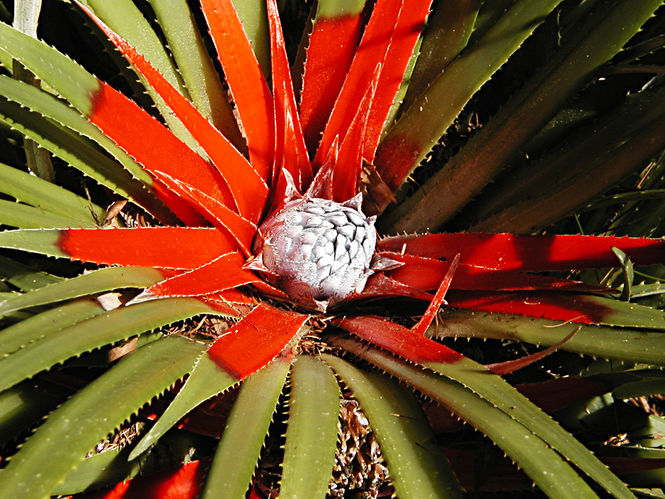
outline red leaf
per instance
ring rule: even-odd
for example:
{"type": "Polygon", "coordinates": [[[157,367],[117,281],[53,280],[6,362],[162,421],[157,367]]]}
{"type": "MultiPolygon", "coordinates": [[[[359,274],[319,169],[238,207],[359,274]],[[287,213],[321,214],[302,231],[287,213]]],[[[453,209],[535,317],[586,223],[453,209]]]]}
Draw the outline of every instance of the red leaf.
{"type": "Polygon", "coordinates": [[[590,300],[588,296],[557,293],[487,293],[456,291],[448,294],[448,305],[454,307],[512,314],[516,314],[538,318],[546,318],[552,320],[587,324],[602,323],[605,318],[613,312],[609,307],[605,307],[599,302],[590,300]]]}
{"type": "Polygon", "coordinates": [[[85,7],[79,4],[114,44],[123,55],[139,72],[162,98],[209,156],[215,167],[219,171],[232,195],[235,203],[226,206],[233,209],[237,206],[241,215],[253,221],[258,221],[268,194],[268,189],[265,183],[246,159],[194,106],[190,101],[183,96],[140,54],[125,40],[115,33],[90,11],[85,7]]]}
{"type": "MultiPolygon", "coordinates": [[[[167,187],[161,182],[155,179],[152,186],[158,199],[164,203],[185,225],[193,227],[209,225],[204,217],[193,206],[167,187]]],[[[173,225],[173,223],[166,222],[165,225],[173,225]]]]}
{"type": "Polygon", "coordinates": [[[238,245],[226,234],[214,228],[157,227],[135,228],[80,229],[70,229],[62,231],[57,245],[73,259],[103,264],[183,269],[193,269],[199,267],[221,255],[236,250],[238,245]]]}
{"type": "MultiPolygon", "coordinates": [[[[367,214],[379,214],[395,197],[391,194],[396,191],[413,168],[422,152],[420,142],[405,133],[395,135],[380,144],[374,160],[377,174],[382,181],[375,185],[371,184],[365,203],[365,210],[367,214]]],[[[417,134],[417,129],[412,133],[417,134]]]]}
{"type": "Polygon", "coordinates": [[[99,89],[91,98],[93,106],[89,119],[141,164],[149,173],[162,172],[196,187],[218,201],[233,206],[233,200],[229,191],[220,175],[212,166],[173,135],[171,131],[123,95],[101,81],[99,89]]]}
{"type": "Polygon", "coordinates": [[[665,259],[665,241],[658,239],[569,235],[539,236],[520,236],[505,234],[450,233],[452,234],[433,234],[410,236],[396,236],[383,239],[378,244],[379,249],[398,252],[405,251],[410,254],[433,258],[442,258],[451,259],[457,252],[461,253],[461,263],[501,270],[547,271],[617,266],[618,260],[611,248],[616,247],[624,251],[635,264],[662,263],[665,259]]]}
{"type": "Polygon", "coordinates": [[[276,149],[275,164],[288,170],[299,190],[310,183],[312,178],[312,172],[305,143],[297,108],[286,50],[277,7],[275,0],[267,0],[267,10],[269,25],[271,53],[271,65],[273,92],[273,103],[275,118],[275,137],[276,149]]]}
{"type": "Polygon", "coordinates": [[[557,351],[560,347],[573,337],[582,328],[579,326],[559,342],[538,352],[515,359],[498,363],[484,365],[495,374],[502,375],[513,373],[515,371],[526,367],[557,351]]]}
{"type": "Polygon", "coordinates": [[[301,94],[300,115],[307,145],[312,152],[316,150],[316,145],[341,88],[352,60],[360,34],[361,25],[360,20],[361,12],[351,15],[344,15],[332,18],[317,18],[309,39],[303,77],[303,88],[301,94]]]}
{"type": "MultiPolygon", "coordinates": [[[[472,290],[545,290],[597,292],[610,290],[576,281],[559,279],[554,277],[537,275],[513,271],[501,271],[468,265],[460,264],[457,270],[451,289],[472,290]]],[[[448,271],[450,263],[431,258],[412,255],[386,252],[380,254],[406,264],[394,270],[387,272],[388,276],[406,285],[423,290],[432,290],[437,288],[448,271]]]]}
{"type": "Polygon", "coordinates": [[[312,182],[309,186],[306,195],[310,197],[314,197],[333,200],[333,172],[335,167],[338,163],[339,149],[339,137],[335,137],[326,157],[317,172],[312,182]]]}
{"type": "Polygon", "coordinates": [[[198,461],[193,461],[183,465],[177,470],[170,472],[164,472],[155,476],[135,478],[128,481],[118,483],[109,493],[95,493],[84,496],[89,499],[149,499],[153,498],[166,499],[195,499],[201,491],[207,468],[198,461]]]}
{"type": "Polygon", "coordinates": [[[352,295],[348,300],[375,298],[389,298],[398,296],[422,300],[429,301],[433,298],[432,294],[423,291],[419,289],[410,287],[386,276],[382,273],[371,275],[365,287],[361,293],[356,295],[352,295]]]}
{"type": "Polygon", "coordinates": [[[357,336],[362,339],[391,352],[405,359],[418,363],[433,362],[452,363],[464,357],[461,354],[443,345],[420,334],[415,334],[412,330],[375,316],[364,316],[352,318],[345,318],[334,321],[335,325],[357,336]]]}
{"type": "Polygon", "coordinates": [[[397,19],[382,69],[377,91],[374,97],[370,116],[368,120],[363,155],[368,162],[372,163],[384,125],[401,84],[403,77],[417,41],[424,26],[430,8],[431,0],[404,0],[397,19]]]}
{"type": "Polygon", "coordinates": [[[417,324],[412,329],[413,332],[417,334],[424,334],[441,307],[445,303],[445,296],[450,286],[459,262],[460,255],[458,253],[451,263],[446,274],[442,280],[436,293],[425,312],[417,324]]]}
{"type": "Polygon", "coordinates": [[[335,103],[329,120],[325,127],[314,162],[315,167],[321,165],[335,137],[339,136],[342,142],[346,132],[349,128],[358,108],[364,92],[358,90],[368,88],[374,75],[375,67],[384,61],[395,25],[404,0],[378,0],[375,6],[360,43],[352,62],[340,93],[335,103]]]}
{"type": "Polygon", "coordinates": [[[251,162],[263,179],[267,180],[270,178],[274,149],[272,96],[252,48],[231,0],[201,0],[201,6],[205,17],[220,61],[235,104],[241,126],[245,133],[251,162]]]}
{"type": "Polygon", "coordinates": [[[184,296],[199,296],[222,292],[231,289],[256,282],[260,279],[253,273],[243,269],[244,260],[240,253],[235,252],[222,255],[196,269],[183,273],[160,282],[150,287],[133,299],[130,303],[137,303],[151,299],[184,296]]]}
{"type": "Polygon", "coordinates": [[[309,318],[307,315],[276,308],[262,302],[244,318],[213,343],[208,352],[209,357],[219,366],[237,379],[243,379],[266,365],[283,351],[309,318]]]}
{"type": "Polygon", "coordinates": [[[251,252],[250,248],[254,237],[257,231],[257,226],[252,223],[193,186],[177,180],[167,175],[156,172],[158,179],[173,189],[179,191],[187,198],[191,200],[194,205],[199,207],[211,220],[212,222],[226,230],[237,243],[246,256],[250,256],[251,252]]]}
{"type": "Polygon", "coordinates": [[[354,118],[342,142],[333,170],[333,200],[340,202],[347,201],[356,195],[359,191],[360,174],[362,169],[363,155],[363,146],[368,119],[376,89],[379,75],[381,71],[381,66],[377,65],[372,82],[365,92],[357,110],[354,118]]]}

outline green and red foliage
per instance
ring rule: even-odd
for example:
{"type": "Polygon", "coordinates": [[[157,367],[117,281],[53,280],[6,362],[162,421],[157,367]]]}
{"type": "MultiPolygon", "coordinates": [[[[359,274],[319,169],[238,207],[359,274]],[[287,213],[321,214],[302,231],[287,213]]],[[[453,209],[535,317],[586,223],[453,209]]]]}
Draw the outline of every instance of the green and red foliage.
{"type": "MultiPolygon", "coordinates": [[[[593,497],[599,489],[617,497],[632,497],[631,487],[662,486],[662,457],[653,444],[631,446],[633,468],[617,460],[611,446],[575,437],[575,403],[620,405],[622,398],[661,393],[664,378],[650,367],[663,365],[664,312],[628,299],[661,295],[659,282],[633,286],[634,265],[652,265],[655,273],[663,272],[665,244],[662,239],[626,236],[605,227],[605,235],[554,235],[536,231],[581,208],[628,175],[640,172],[640,186],[662,169],[665,144],[662,78],[655,78],[611,109],[566,121],[561,115],[598,87],[603,68],[619,67],[622,47],[631,42],[635,59],[654,57],[653,72],[663,71],[661,0],[515,1],[500,4],[419,0],[321,0],[312,7],[298,55],[290,64],[277,1],[200,0],[198,21],[185,1],[174,1],[170,13],[157,1],[136,4],[161,24],[158,33],[172,45],[169,53],[134,3],[87,0],[61,12],[91,21],[90,28],[128,61],[156,105],[143,107],[129,97],[48,45],[0,23],[0,61],[15,73],[0,76],[0,119],[101,185],[85,200],[65,174],[67,187],[1,164],[0,246],[9,252],[0,265],[6,278],[0,308],[8,326],[0,333],[1,427],[29,429],[56,404],[29,402],[46,390],[65,400],[22,445],[0,473],[0,497],[38,497],[89,491],[152,469],[157,475],[120,484],[103,497],[235,497],[272,495],[276,486],[254,470],[276,458],[281,497],[313,497],[346,492],[332,485],[341,400],[355,398],[366,415],[390,472],[389,490],[401,497],[459,497],[474,490],[466,468],[443,457],[464,454],[462,431],[431,407],[427,398],[489,437],[543,492],[552,497],[593,497]],[[263,265],[265,226],[296,199],[352,206],[373,231],[375,215],[381,236],[359,284],[342,297],[297,296],[263,265]],[[440,145],[420,170],[415,170],[480,88],[516,53],[540,53],[529,43],[550,42],[547,30],[555,29],[558,43],[541,49],[547,58],[486,122],[454,155],[440,145]],[[523,367],[554,380],[579,380],[554,408],[543,395],[503,377],[523,367]],[[538,354],[528,347],[476,356],[471,348],[456,349],[450,335],[509,340],[551,347],[538,354]],[[620,370],[591,376],[560,352],[564,365],[546,370],[543,358],[558,350],[607,359],[627,364],[620,370]],[[100,440],[132,419],[146,429],[126,448],[85,457],[100,440]],[[557,157],[594,145],[597,155],[560,173],[557,157]],[[160,469],[159,454],[175,439],[185,439],[171,456],[185,465],[173,474],[160,469]],[[537,195],[554,177],[563,207],[543,208],[537,195]],[[224,77],[223,87],[198,29],[205,23],[224,77]],[[591,270],[613,268],[622,290],[594,278],[591,270]],[[122,214],[96,206],[109,197],[131,201],[122,214]],[[453,227],[451,213],[459,213],[458,227],[481,227],[486,233],[431,231],[453,227]],[[37,76],[44,89],[17,80],[18,67],[37,76]],[[603,167],[612,173],[591,188],[586,175],[603,167]],[[283,454],[262,445],[276,431],[283,440],[283,454]],[[596,126],[606,148],[575,129],[596,126]],[[484,201],[474,199],[495,178],[499,188],[484,201]],[[26,399],[16,414],[8,412],[12,396],[26,399]],[[503,184],[530,166],[535,170],[507,187],[503,184]],[[537,406],[563,411],[556,421],[537,406]],[[522,149],[537,159],[518,165],[522,149]],[[411,173],[425,181],[418,189],[408,181],[411,173]],[[64,260],[62,268],[35,254],[64,260]],[[173,437],[187,430],[207,436],[173,437]],[[208,435],[222,436],[215,451],[208,435]],[[289,415],[272,419],[283,404],[289,415]],[[390,235],[406,229],[420,235],[390,235]],[[181,52],[188,42],[196,56],[181,52]]],[[[525,481],[498,479],[483,490],[521,488],[525,481]]],[[[636,194],[613,215],[628,220],[636,194]]],[[[544,392],[556,396],[558,387],[541,378],[544,392]]],[[[616,88],[634,89],[635,82],[617,81],[616,88]]]]}

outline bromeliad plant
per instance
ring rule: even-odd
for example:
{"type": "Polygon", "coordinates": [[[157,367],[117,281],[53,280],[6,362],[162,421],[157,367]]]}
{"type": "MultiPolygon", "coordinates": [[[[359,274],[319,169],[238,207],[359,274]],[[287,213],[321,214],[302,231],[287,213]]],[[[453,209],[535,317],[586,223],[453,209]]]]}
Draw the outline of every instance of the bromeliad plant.
{"type": "MultiPolygon", "coordinates": [[[[74,3],[131,65],[156,106],[145,109],[50,46],[0,23],[0,55],[11,75],[0,76],[0,119],[104,187],[85,200],[64,174],[71,191],[52,182],[43,156],[31,155],[35,176],[2,164],[0,222],[16,229],[0,232],[0,246],[10,251],[1,262],[6,281],[0,308],[8,327],[0,334],[3,438],[35,423],[56,404],[43,396],[75,387],[73,396],[52,412],[0,471],[0,497],[35,497],[72,493],[131,476],[157,456],[182,418],[240,384],[228,418],[216,419],[221,437],[205,477],[198,460],[182,469],[175,482],[192,482],[186,496],[245,497],[278,405],[288,406],[280,483],[281,497],[324,497],[333,473],[341,398],[356,398],[374,430],[398,497],[456,497],[471,488],[462,468],[451,471],[432,427],[441,421],[434,410],[424,415],[421,393],[490,438],[547,496],[592,497],[599,488],[619,498],[633,493],[599,458],[503,377],[557,349],[632,363],[642,369],[602,378],[567,378],[579,383],[559,405],[547,400],[551,384],[529,397],[552,410],[599,394],[657,394],[663,376],[645,367],[663,365],[663,312],[624,300],[634,294],[632,264],[662,264],[665,248],[661,239],[428,232],[446,223],[525,149],[535,156],[530,172],[462,214],[459,224],[485,231],[529,232],[558,220],[660,154],[665,146],[664,86],[657,78],[590,123],[594,133],[569,133],[582,118],[563,120],[565,107],[584,85],[596,88],[598,73],[658,10],[662,0],[451,2],[422,0],[321,0],[313,7],[301,48],[290,67],[277,1],[201,0],[200,5],[225,78],[223,87],[185,0],[149,2],[170,52],[131,1],[89,0],[74,3]],[[406,180],[482,86],[542,24],[556,28],[558,43],[539,51],[545,61],[455,155],[441,148],[418,175],[427,181],[415,190],[406,180]],[[553,347],[518,360],[483,365],[431,338],[456,335],[516,340],[553,347]],[[140,412],[146,430],[129,448],[85,457],[102,439],[140,412]],[[613,288],[543,273],[620,266],[625,279],[621,300],[613,288]],[[84,262],[84,267],[55,267],[24,252],[84,262]],[[109,192],[131,203],[104,210],[94,203],[109,192]],[[104,371],[82,387],[77,364],[104,371]],[[163,413],[152,399],[174,387],[163,413]],[[27,69],[44,87],[19,81],[27,69]],[[378,237],[375,225],[387,233],[417,232],[422,234],[378,237]],[[434,320],[447,299],[447,311],[441,323],[434,320]],[[15,397],[22,400],[15,412],[8,411],[15,397]],[[602,168],[603,180],[590,183],[602,168]],[[443,167],[435,159],[451,156],[443,167]],[[177,333],[165,326],[181,323],[177,333]]],[[[636,62],[657,52],[663,16],[632,51],[636,62]]],[[[661,466],[661,454],[644,452],[650,468],[661,466]]],[[[200,459],[206,445],[188,439],[200,459]]],[[[557,386],[574,386],[563,377],[557,386]]]]}

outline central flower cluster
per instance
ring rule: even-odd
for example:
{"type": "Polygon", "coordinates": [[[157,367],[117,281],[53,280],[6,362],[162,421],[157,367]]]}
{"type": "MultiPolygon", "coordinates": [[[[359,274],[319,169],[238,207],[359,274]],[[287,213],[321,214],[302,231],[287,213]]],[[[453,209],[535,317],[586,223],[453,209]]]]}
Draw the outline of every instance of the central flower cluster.
{"type": "Polygon", "coordinates": [[[268,218],[259,229],[260,237],[255,247],[270,280],[297,302],[325,310],[327,306],[337,303],[355,292],[361,292],[371,272],[370,267],[376,244],[375,217],[366,217],[359,209],[359,200],[355,199],[342,203],[316,198],[303,198],[287,202],[282,210],[268,218]]]}

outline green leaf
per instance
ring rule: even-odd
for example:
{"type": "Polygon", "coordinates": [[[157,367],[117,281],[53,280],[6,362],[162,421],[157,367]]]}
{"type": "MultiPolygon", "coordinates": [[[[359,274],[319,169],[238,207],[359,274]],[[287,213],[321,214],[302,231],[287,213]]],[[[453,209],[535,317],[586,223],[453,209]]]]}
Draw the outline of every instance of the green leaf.
{"type": "Polygon", "coordinates": [[[11,249],[19,249],[32,252],[56,257],[69,258],[69,255],[59,248],[58,242],[60,237],[59,230],[43,229],[26,229],[20,230],[4,231],[0,232],[0,247],[11,249]]]}
{"type": "MultiPolygon", "coordinates": [[[[405,177],[420,162],[436,143],[473,95],[498,70],[551,11],[559,4],[561,0],[519,0],[486,34],[452,63],[448,65],[445,71],[414,102],[404,113],[382,140],[377,153],[377,165],[388,172],[394,169],[395,154],[399,155],[399,167],[403,170],[398,177],[405,177]]],[[[402,178],[392,178],[385,180],[395,188],[401,183],[402,178]]],[[[381,206],[385,206],[388,200],[380,202],[381,206]]]]}
{"type": "Polygon", "coordinates": [[[0,120],[32,139],[51,152],[86,175],[123,197],[127,198],[144,207],[152,213],[159,213],[164,211],[163,206],[147,188],[143,183],[137,180],[117,162],[100,151],[92,141],[49,120],[45,120],[42,115],[29,111],[17,104],[0,97],[0,120]]]}
{"type": "Polygon", "coordinates": [[[389,466],[391,480],[399,498],[433,498],[462,497],[462,491],[441,450],[436,444],[435,437],[418,403],[411,394],[379,374],[363,372],[341,359],[325,353],[321,358],[331,366],[358,400],[380,445],[381,451],[389,466]]]}
{"type": "Polygon", "coordinates": [[[131,452],[129,459],[135,459],[144,452],[160,438],[187,413],[206,400],[227,390],[241,381],[222,369],[203,352],[199,357],[190,372],[187,380],[172,402],[150,430],[138,443],[131,452]]]}
{"type": "Polygon", "coordinates": [[[466,357],[461,357],[454,361],[434,361],[430,360],[418,361],[425,367],[452,379],[469,388],[532,432],[593,479],[610,493],[618,497],[632,497],[626,486],[599,461],[592,453],[548,415],[521,394],[501,377],[493,373],[487,368],[466,357]]]}
{"type": "Polygon", "coordinates": [[[203,40],[196,27],[196,21],[185,0],[150,0],[150,4],[164,33],[180,74],[195,106],[229,139],[238,147],[242,147],[243,141],[238,129],[226,92],[222,86],[219,77],[209,56],[203,40]]]}
{"type": "Polygon", "coordinates": [[[53,283],[60,282],[63,278],[49,274],[43,271],[39,271],[30,266],[4,256],[0,255],[0,277],[19,289],[25,292],[33,290],[53,283]]]}
{"type": "Polygon", "coordinates": [[[619,260],[621,266],[623,278],[623,285],[621,297],[622,300],[629,301],[631,297],[631,290],[634,278],[633,264],[627,255],[622,251],[619,248],[613,247],[612,250],[619,260]]]}
{"type": "Polygon", "coordinates": [[[10,499],[21,497],[48,497],[56,484],[75,468],[97,441],[119,426],[146,403],[169,387],[188,372],[193,362],[206,346],[177,336],[170,336],[141,348],[124,358],[115,366],[79,392],[54,412],[11,460],[9,465],[0,475],[0,497],[10,499]]]}
{"type": "Polygon", "coordinates": [[[37,422],[56,406],[68,397],[68,391],[53,385],[43,384],[35,384],[35,382],[26,382],[0,393],[0,442],[4,444],[10,439],[14,439],[29,427],[37,422]]]}
{"type": "Polygon", "coordinates": [[[187,298],[173,298],[153,301],[114,310],[50,333],[45,336],[39,331],[33,331],[34,341],[23,348],[12,353],[0,361],[0,389],[8,388],[21,381],[70,358],[106,345],[112,344],[171,323],[205,313],[216,314],[214,310],[198,300],[187,298]]]}
{"type": "Polygon", "coordinates": [[[32,229],[44,227],[69,227],[83,225],[78,222],[77,219],[50,212],[40,208],[30,206],[17,202],[0,199],[0,224],[14,227],[32,229]]]}
{"type": "MultiPolygon", "coordinates": [[[[14,102],[70,129],[81,135],[94,141],[120,162],[133,176],[147,186],[152,185],[152,178],[141,166],[81,114],[67,104],[36,88],[0,75],[0,94],[7,99],[14,102]]],[[[72,79],[77,78],[82,81],[87,80],[89,75],[81,73],[72,75],[72,79]]],[[[39,53],[45,52],[44,47],[37,45],[34,49],[39,53]]],[[[53,72],[56,67],[46,67],[41,69],[45,72],[53,72]]]]}
{"type": "Polygon", "coordinates": [[[459,0],[452,2],[444,2],[430,14],[423,36],[419,55],[411,76],[403,103],[404,109],[408,108],[414,101],[459,53],[466,47],[475,24],[479,9],[480,0],[459,0]]]}
{"type": "Polygon", "coordinates": [[[289,413],[280,486],[280,497],[292,497],[325,498],[327,493],[332,476],[338,432],[337,428],[340,408],[340,389],[330,368],[318,359],[310,356],[299,356],[294,363],[291,376],[291,389],[289,403],[289,413]]]}
{"type": "MultiPolygon", "coordinates": [[[[16,0],[15,4],[13,26],[18,30],[34,38],[37,38],[37,26],[42,4],[41,0],[16,0]]],[[[55,176],[53,166],[48,152],[42,149],[30,139],[24,138],[24,148],[28,170],[38,177],[53,183],[55,176]]],[[[40,83],[30,72],[25,70],[19,63],[13,62],[12,69],[13,77],[26,82],[32,85],[39,87],[40,83]]]]}
{"type": "Polygon", "coordinates": [[[481,311],[449,310],[444,315],[444,325],[439,334],[449,336],[476,337],[515,340],[540,345],[549,346],[558,343],[575,329],[581,328],[576,334],[560,347],[561,349],[591,356],[654,365],[665,365],[665,333],[659,331],[651,332],[635,329],[620,329],[608,327],[565,323],[543,319],[538,319],[509,314],[490,313],[481,311]]]}
{"type": "Polygon", "coordinates": [[[0,356],[6,357],[15,351],[58,331],[68,328],[78,323],[103,314],[106,310],[96,301],[83,299],[74,301],[38,314],[8,327],[0,331],[0,356]]]}
{"type": "MultiPolygon", "coordinates": [[[[0,192],[7,194],[22,202],[47,211],[70,217],[78,221],[81,226],[94,226],[95,218],[102,221],[105,215],[105,210],[93,204],[89,201],[61,187],[40,178],[4,164],[0,162],[0,192]]],[[[3,79],[0,77],[0,86],[3,79]]]]}
{"type": "Polygon", "coordinates": [[[245,32],[252,45],[254,52],[261,67],[263,74],[266,79],[270,79],[270,48],[266,4],[264,0],[232,0],[235,6],[243,26],[245,32]]]}
{"type": "MultiPolygon", "coordinates": [[[[185,96],[189,98],[188,90],[183,84],[177,69],[159,38],[148,22],[131,0],[115,0],[111,2],[104,0],[83,0],[80,2],[88,7],[106,24],[114,31],[120,35],[149,60],[154,67],[177,89],[185,96]]],[[[193,149],[200,152],[200,147],[183,125],[152,87],[139,75],[145,87],[165,121],[173,133],[193,149]]]]}
{"type": "MultiPolygon", "coordinates": [[[[418,231],[427,227],[435,229],[448,220],[492,179],[504,164],[557,112],[561,105],[589,80],[595,70],[615,55],[662,3],[662,0],[638,0],[631,2],[619,0],[603,0],[596,3],[595,8],[568,30],[572,34],[563,38],[560,48],[483,128],[468,141],[460,152],[420,188],[417,194],[408,199],[385,223],[397,231],[418,231]]],[[[503,45],[503,39],[496,36],[498,27],[511,29],[511,33],[521,33],[525,26],[510,14],[524,4],[519,1],[471,50],[457,59],[423,96],[422,111],[418,104],[411,108],[417,110],[405,116],[391,132],[384,142],[387,147],[391,136],[399,139],[401,133],[409,137],[417,131],[425,137],[432,137],[426,147],[421,147],[414,159],[421,159],[446,128],[437,128],[435,133],[429,132],[431,120],[423,117],[436,115],[433,110],[444,105],[460,111],[455,103],[456,87],[468,81],[469,76],[457,72],[463,68],[472,75],[477,72],[472,63],[484,69],[484,60],[474,54],[480,49],[493,51],[503,45]],[[446,87],[440,88],[442,81],[449,83],[446,87]],[[456,77],[462,83],[455,83],[456,77]]],[[[535,9],[543,2],[526,2],[535,9]]],[[[442,121],[447,127],[452,121],[453,117],[442,121]]],[[[504,37],[510,41],[518,35],[504,37]]]]}
{"type": "Polygon", "coordinates": [[[533,229],[553,222],[582,206],[592,198],[613,187],[622,179],[659,153],[665,145],[665,109],[660,105],[665,98],[665,89],[660,88],[641,92],[630,95],[619,105],[572,132],[570,137],[536,160],[528,162],[511,176],[510,184],[496,189],[490,202],[486,202],[477,216],[480,220],[471,230],[486,231],[530,233],[533,229]]]}
{"type": "Polygon", "coordinates": [[[88,295],[121,288],[146,288],[164,279],[162,273],[155,269],[139,267],[111,267],[98,270],[40,288],[29,293],[15,295],[8,299],[0,300],[0,316],[24,308],[47,304],[88,295]]]}
{"type": "Polygon", "coordinates": [[[247,490],[258,461],[261,449],[264,441],[291,364],[286,358],[278,357],[269,365],[247,378],[241,385],[238,396],[234,403],[212,463],[208,472],[208,476],[202,497],[206,499],[219,498],[233,498],[242,497],[247,490]]]}
{"type": "MultiPolygon", "coordinates": [[[[575,497],[597,497],[588,486],[561,456],[542,439],[544,435],[535,433],[513,418],[503,410],[470,389],[455,381],[410,365],[391,356],[387,353],[366,347],[355,339],[334,339],[335,344],[339,345],[405,382],[434,399],[487,436],[509,456],[534,482],[550,498],[570,498],[570,491],[575,490],[575,497]]],[[[632,497],[626,488],[619,496],[632,497]]]]}

